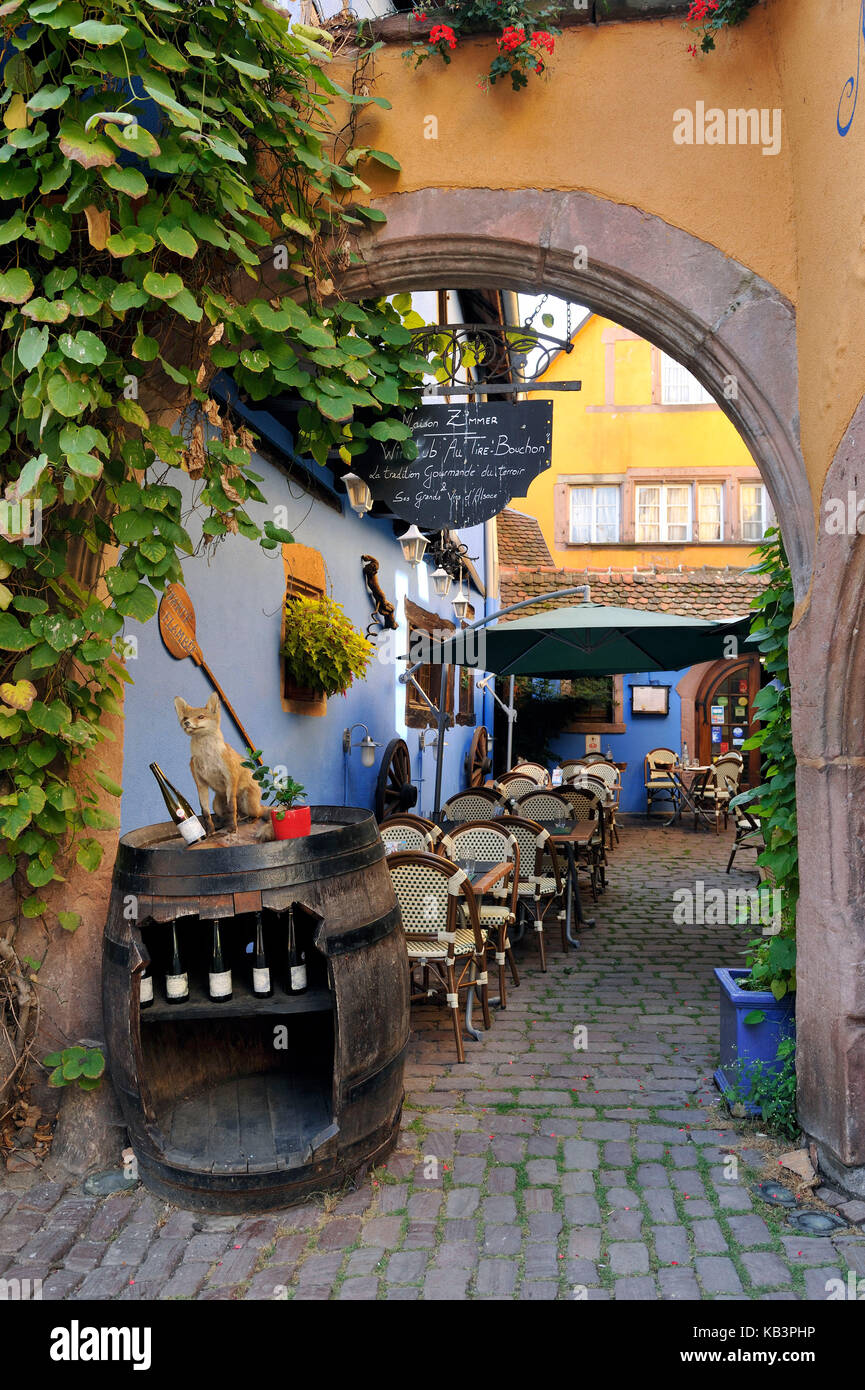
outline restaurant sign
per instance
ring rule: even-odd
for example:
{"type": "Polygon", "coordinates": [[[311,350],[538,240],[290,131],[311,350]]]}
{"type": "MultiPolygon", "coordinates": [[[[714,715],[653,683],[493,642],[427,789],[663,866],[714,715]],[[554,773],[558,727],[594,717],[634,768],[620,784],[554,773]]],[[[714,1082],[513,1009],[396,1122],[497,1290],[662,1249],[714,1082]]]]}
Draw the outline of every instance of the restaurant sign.
{"type": "Polygon", "coordinates": [[[354,459],[352,467],[367,482],[374,500],[384,503],[395,516],[428,530],[469,527],[495,516],[516,496],[525,496],[533,479],[551,465],[552,401],[458,405],[435,404],[420,406],[406,413],[405,421],[410,427],[419,452],[416,460],[403,459],[399,442],[372,444],[367,453],[354,459]]]}

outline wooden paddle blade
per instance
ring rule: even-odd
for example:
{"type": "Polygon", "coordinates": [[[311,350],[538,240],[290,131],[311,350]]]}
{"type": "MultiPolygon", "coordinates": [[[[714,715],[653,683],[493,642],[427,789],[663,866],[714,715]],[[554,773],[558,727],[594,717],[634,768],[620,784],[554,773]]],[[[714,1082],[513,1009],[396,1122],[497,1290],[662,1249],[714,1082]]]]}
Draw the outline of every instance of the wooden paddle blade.
{"type": "Polygon", "coordinates": [[[197,664],[201,664],[202,656],[196,639],[195,616],[193,604],[187,592],[180,584],[172,583],[167,586],[159,605],[158,618],[160,634],[167,650],[176,660],[191,657],[197,664]]]}

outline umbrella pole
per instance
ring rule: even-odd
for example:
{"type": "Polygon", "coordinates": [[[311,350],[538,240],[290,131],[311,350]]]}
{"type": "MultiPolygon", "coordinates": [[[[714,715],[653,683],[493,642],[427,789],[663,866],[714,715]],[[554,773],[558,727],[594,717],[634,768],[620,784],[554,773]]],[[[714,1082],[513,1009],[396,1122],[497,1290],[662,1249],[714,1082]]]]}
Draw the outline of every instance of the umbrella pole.
{"type": "Polygon", "coordinates": [[[447,725],[447,685],[449,668],[448,664],[443,664],[441,670],[438,716],[438,734],[436,744],[436,765],[434,807],[433,815],[437,818],[441,809],[441,796],[444,748],[444,737],[447,725]]]}
{"type": "Polygon", "coordinates": [[[509,679],[508,717],[507,740],[507,770],[510,770],[513,764],[512,760],[513,726],[515,713],[514,708],[515,676],[512,673],[509,679]]]}

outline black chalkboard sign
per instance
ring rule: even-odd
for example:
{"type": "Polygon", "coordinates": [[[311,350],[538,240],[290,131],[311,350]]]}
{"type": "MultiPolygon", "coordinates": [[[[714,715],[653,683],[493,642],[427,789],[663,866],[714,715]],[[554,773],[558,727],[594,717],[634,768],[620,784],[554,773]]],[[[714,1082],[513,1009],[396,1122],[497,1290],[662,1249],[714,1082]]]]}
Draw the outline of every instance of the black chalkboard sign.
{"type": "Polygon", "coordinates": [[[399,442],[373,445],[367,453],[352,460],[355,471],[366,480],[374,500],[385,503],[393,514],[426,530],[469,527],[493,517],[516,496],[524,496],[534,478],[551,464],[552,402],[538,402],[421,405],[405,415],[418,448],[418,457],[410,461],[403,459],[399,442]]]}

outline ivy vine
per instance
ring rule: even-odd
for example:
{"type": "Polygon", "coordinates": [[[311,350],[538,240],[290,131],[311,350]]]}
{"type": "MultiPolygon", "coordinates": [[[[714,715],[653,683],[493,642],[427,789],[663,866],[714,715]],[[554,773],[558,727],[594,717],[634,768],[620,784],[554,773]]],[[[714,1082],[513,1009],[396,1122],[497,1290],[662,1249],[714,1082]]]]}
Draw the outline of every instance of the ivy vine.
{"type": "Polygon", "coordinates": [[[0,306],[0,446],[4,459],[0,566],[0,881],[15,890],[15,912],[0,931],[0,1037],[4,1032],[14,1061],[0,1070],[0,1101],[22,1079],[38,1014],[38,969],[51,942],[79,926],[75,913],[50,909],[50,885],[61,884],[71,857],[87,871],[98,868],[103,849],[95,833],[117,824],[102,803],[122,789],[99,768],[94,752],[110,734],[105,717],[122,712],[124,624],[152,617],[165,584],[182,579],[182,558],[193,553],[178,480],[191,478],[206,545],[235,532],[272,549],[292,537],[270,522],[256,526],[245,504],[265,501],[251,464],[252,434],[234,429],[207,394],[213,372],[226,368],[253,401],[288,392],[301,397],[299,446],[323,465],[336,450],[346,464],[373,439],[398,440],[409,457],[414,445],[399,415],[429,364],[411,350],[412,315],[386,302],[333,302],[335,274],[351,263],[350,235],[382,220],[360,171],[366,161],[398,168],[391,156],[356,140],[362,107],[385,99],[342,87],[327,72],[333,45],[328,33],[295,23],[266,1],[122,0],[96,6],[73,0],[10,0],[0,5],[5,63],[0,80],[0,306]],[[43,954],[19,956],[15,940],[24,918],[41,926],[43,954]]]}

